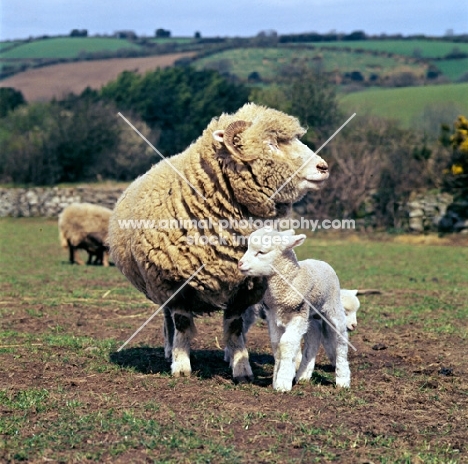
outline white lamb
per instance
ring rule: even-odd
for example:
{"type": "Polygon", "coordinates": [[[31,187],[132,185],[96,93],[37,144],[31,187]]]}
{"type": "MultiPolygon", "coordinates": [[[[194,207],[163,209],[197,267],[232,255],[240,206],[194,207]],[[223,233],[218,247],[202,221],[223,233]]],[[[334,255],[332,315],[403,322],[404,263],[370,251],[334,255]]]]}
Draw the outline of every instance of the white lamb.
{"type": "Polygon", "coordinates": [[[275,364],[273,376],[273,388],[280,391],[291,391],[294,378],[298,381],[310,379],[314,368],[316,355],[322,342],[332,365],[336,366],[336,385],[340,387],[350,387],[350,370],[347,358],[348,342],[345,312],[341,301],[339,280],[334,270],[325,262],[310,259],[298,262],[293,248],[302,244],[307,236],[295,235],[293,230],[281,232],[263,228],[252,233],[249,238],[248,250],[238,263],[239,270],[245,275],[254,276],[266,276],[268,285],[263,301],[266,311],[275,364]],[[302,358],[296,375],[296,361],[300,356],[301,339],[304,335],[304,345],[302,358]]]}

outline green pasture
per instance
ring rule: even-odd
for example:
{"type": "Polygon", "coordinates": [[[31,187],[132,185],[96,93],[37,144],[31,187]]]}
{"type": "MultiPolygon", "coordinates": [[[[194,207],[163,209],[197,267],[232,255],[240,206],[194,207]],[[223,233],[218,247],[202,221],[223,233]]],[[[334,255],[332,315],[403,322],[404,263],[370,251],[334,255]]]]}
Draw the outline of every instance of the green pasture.
{"type": "Polygon", "coordinates": [[[29,59],[52,58],[73,58],[78,57],[81,52],[91,53],[98,52],[114,52],[121,49],[140,49],[140,46],[129,42],[123,39],[112,38],[64,37],[62,38],[53,38],[37,40],[30,42],[26,42],[2,53],[0,48],[0,58],[7,59],[29,59]]]}
{"type": "MultiPolygon", "coordinates": [[[[454,359],[457,350],[466,349],[468,306],[468,254],[465,248],[453,246],[418,246],[390,241],[352,240],[324,232],[311,236],[298,250],[299,258],[312,257],[328,261],[336,270],[344,288],[379,288],[385,295],[362,297],[358,328],[350,337],[362,347],[352,363],[353,383],[351,390],[336,390],[331,384],[332,374],[320,367],[309,384],[296,385],[289,394],[276,393],[262,376],[272,376],[272,359],[268,352],[267,329],[253,328],[263,335],[266,348],[251,354],[258,383],[236,386],[232,382],[220,348],[193,352],[194,374],[189,378],[171,379],[161,346],[155,346],[151,334],[161,329],[161,316],[120,354],[115,350],[156,308],[114,268],[68,265],[66,252],[59,248],[56,220],[37,218],[1,218],[0,223],[0,411],[0,462],[75,462],[230,463],[371,462],[385,464],[423,462],[435,464],[466,462],[460,438],[466,430],[466,380],[457,373],[464,367],[454,359]],[[414,352],[424,340],[441,350],[431,362],[451,366],[457,375],[445,378],[424,370],[418,363],[397,364],[414,352]],[[430,407],[438,416],[429,422],[419,418],[430,407]],[[382,339],[389,347],[383,351],[373,351],[371,347],[382,339]]],[[[222,324],[217,316],[198,318],[200,344],[218,343],[207,338],[205,328],[222,324]]]]}
{"type": "Polygon", "coordinates": [[[363,54],[350,53],[341,51],[305,49],[296,49],[288,47],[279,47],[275,48],[241,48],[225,51],[208,56],[195,61],[195,66],[199,68],[218,66],[223,66],[231,73],[246,81],[249,74],[254,71],[258,72],[263,79],[270,80],[275,80],[282,69],[299,64],[305,64],[309,67],[327,72],[337,72],[341,73],[359,71],[366,77],[374,73],[382,75],[388,75],[398,72],[408,71],[423,75],[426,69],[425,65],[409,63],[403,58],[382,57],[363,54]]]}
{"type": "Polygon", "coordinates": [[[312,42],[314,46],[322,48],[344,48],[359,49],[372,51],[387,52],[412,57],[435,58],[441,58],[452,52],[455,48],[464,53],[468,53],[468,43],[458,43],[441,41],[419,40],[366,40],[362,41],[319,42],[312,42]]]}
{"type": "Polygon", "coordinates": [[[159,44],[173,43],[180,44],[189,44],[195,41],[196,40],[192,37],[162,37],[158,38],[154,37],[147,40],[151,42],[159,44]]]}
{"type": "Polygon", "coordinates": [[[465,75],[468,75],[468,58],[463,59],[459,59],[441,60],[433,63],[439,68],[441,72],[451,80],[454,81],[465,75]]]}
{"type": "MultiPolygon", "coordinates": [[[[404,125],[408,127],[425,115],[425,111],[430,108],[436,111],[437,107],[444,109],[450,106],[455,113],[468,114],[468,82],[459,84],[452,84],[398,88],[390,89],[374,88],[349,94],[341,98],[341,104],[346,110],[363,114],[372,114],[382,117],[399,120],[404,125]]],[[[451,120],[442,122],[452,123],[453,119],[451,115],[451,120]]]]}

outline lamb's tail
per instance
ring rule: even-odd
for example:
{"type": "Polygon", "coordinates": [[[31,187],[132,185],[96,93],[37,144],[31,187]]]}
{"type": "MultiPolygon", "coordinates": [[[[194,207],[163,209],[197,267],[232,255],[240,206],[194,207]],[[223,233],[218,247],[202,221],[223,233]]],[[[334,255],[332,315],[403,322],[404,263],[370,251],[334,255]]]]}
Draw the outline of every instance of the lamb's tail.
{"type": "Polygon", "coordinates": [[[358,289],[357,291],[357,295],[363,295],[376,294],[380,294],[384,293],[380,290],[376,289],[358,289]]]}

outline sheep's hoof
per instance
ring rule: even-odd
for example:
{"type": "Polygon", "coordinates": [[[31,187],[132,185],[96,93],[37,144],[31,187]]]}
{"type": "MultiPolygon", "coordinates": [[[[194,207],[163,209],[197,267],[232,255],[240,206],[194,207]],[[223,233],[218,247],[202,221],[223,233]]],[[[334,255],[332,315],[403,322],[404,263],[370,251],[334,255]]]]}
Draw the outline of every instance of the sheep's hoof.
{"type": "Polygon", "coordinates": [[[186,365],[185,363],[173,363],[172,366],[172,376],[175,377],[190,377],[191,373],[191,367],[186,365]]]}
{"type": "Polygon", "coordinates": [[[252,375],[241,375],[243,376],[238,376],[233,378],[234,383],[237,384],[241,384],[252,383],[254,379],[254,376],[252,375]]]}

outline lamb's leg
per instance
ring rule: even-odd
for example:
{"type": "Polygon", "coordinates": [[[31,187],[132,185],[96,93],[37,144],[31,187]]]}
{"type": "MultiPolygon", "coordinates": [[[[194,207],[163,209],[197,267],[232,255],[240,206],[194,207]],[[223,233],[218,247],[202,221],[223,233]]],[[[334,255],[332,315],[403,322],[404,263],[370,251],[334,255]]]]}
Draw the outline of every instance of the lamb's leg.
{"type": "Polygon", "coordinates": [[[249,359],[248,352],[245,346],[245,338],[243,328],[243,321],[242,316],[233,316],[229,317],[225,311],[223,320],[226,348],[226,352],[230,353],[230,365],[232,369],[234,382],[237,383],[253,382],[253,373],[249,363],[249,359]]]}
{"type": "Polygon", "coordinates": [[[297,382],[310,380],[315,367],[316,356],[319,350],[321,339],[321,327],[322,321],[313,317],[310,317],[307,332],[304,337],[303,356],[296,375],[297,382]]]}
{"type": "Polygon", "coordinates": [[[274,365],[273,380],[273,387],[275,388],[277,376],[278,367],[280,363],[279,358],[278,346],[282,335],[284,334],[285,330],[283,326],[279,327],[276,321],[276,315],[270,311],[266,311],[268,326],[269,333],[273,356],[275,361],[274,365]]]}
{"type": "Polygon", "coordinates": [[[192,313],[182,310],[177,309],[172,311],[172,314],[175,327],[172,350],[172,363],[171,367],[173,376],[177,377],[182,376],[190,376],[191,372],[190,355],[190,344],[192,339],[196,332],[192,313]]]}
{"type": "Polygon", "coordinates": [[[292,383],[296,373],[295,362],[302,338],[306,332],[308,323],[307,318],[302,314],[291,319],[286,325],[285,330],[280,339],[277,350],[277,359],[275,359],[276,379],[274,378],[273,389],[280,391],[290,391],[292,388],[292,383]],[[278,364],[278,368],[276,370],[276,364],[278,364]]]}
{"type": "Polygon", "coordinates": [[[325,323],[323,323],[323,338],[325,351],[331,362],[335,366],[336,376],[336,385],[339,387],[350,387],[350,370],[347,357],[348,351],[348,336],[346,328],[346,321],[343,314],[343,317],[337,318],[330,318],[329,321],[332,327],[325,323]],[[336,330],[333,330],[333,326],[336,330]]]}
{"type": "Polygon", "coordinates": [[[93,264],[92,262],[93,254],[88,251],[88,258],[87,265],[89,265],[93,264]]]}

